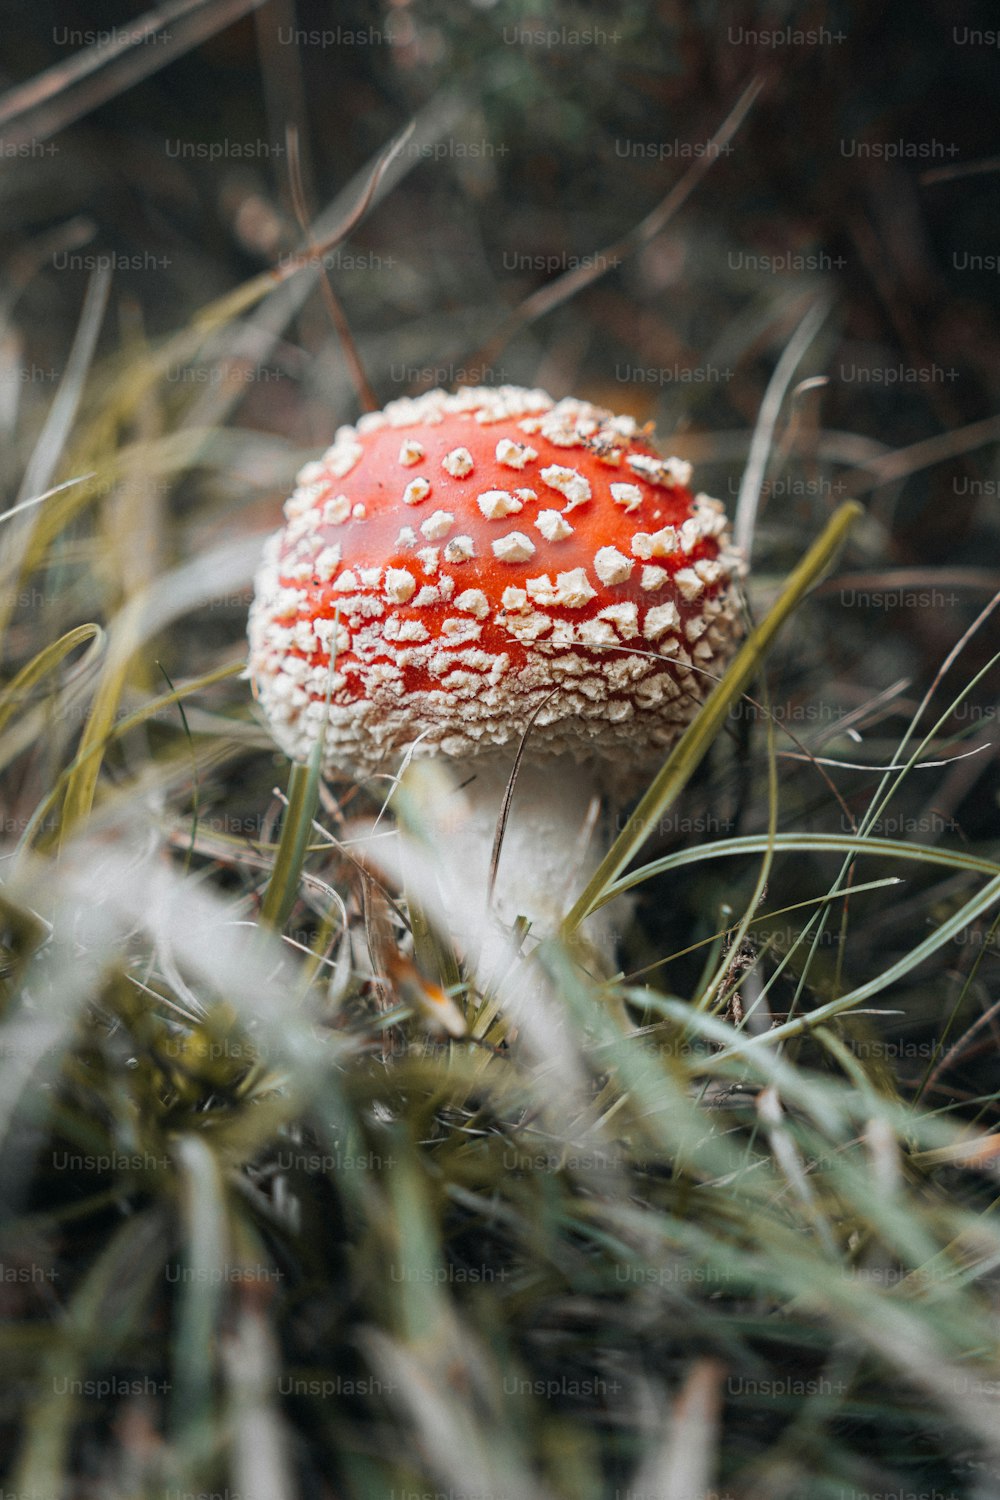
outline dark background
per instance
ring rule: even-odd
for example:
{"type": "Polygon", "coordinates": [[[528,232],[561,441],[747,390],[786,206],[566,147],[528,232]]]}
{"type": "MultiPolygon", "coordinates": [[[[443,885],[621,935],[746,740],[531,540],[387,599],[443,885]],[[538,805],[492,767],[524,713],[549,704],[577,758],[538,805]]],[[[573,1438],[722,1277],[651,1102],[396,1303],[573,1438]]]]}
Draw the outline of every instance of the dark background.
{"type": "MultiPolygon", "coordinates": [[[[831,376],[821,407],[825,425],[903,444],[996,411],[995,266],[976,270],[974,256],[996,254],[996,48],[957,39],[996,23],[988,4],[530,6],[501,4],[265,5],[53,136],[55,155],[5,160],[1,245],[9,258],[77,214],[93,234],[86,248],[165,262],[117,273],[115,295],[134,298],[149,331],[175,330],[198,307],[299,241],[289,203],[283,126],[290,117],[300,126],[311,207],[318,213],[414,114],[453,107],[455,121],[437,135],[447,157],[420,161],[371,214],[348,248],[362,264],[334,266],[334,278],[361,339],[379,398],[395,393],[391,366],[458,363],[498,328],[505,311],[567,264],[603,249],[650,211],[689,162],[680,152],[708,140],[755,72],[764,75],[765,91],[731,146],[664,233],[508,348],[498,375],[533,380],[541,364],[553,385],[601,393],[616,404],[707,430],[752,423],[772,360],[811,296],[830,293],[835,306],[811,363],[831,376]],[[837,378],[840,365],[930,367],[944,372],[919,388],[885,390],[837,378]],[[705,367],[715,352],[734,375],[687,388],[640,384],[624,368],[705,367]],[[803,256],[816,270],[759,271],[746,256],[803,256]],[[754,45],[754,33],[811,32],[813,42],[754,45]],[[908,154],[894,161],[862,154],[890,146],[908,154]],[[527,41],[541,30],[559,32],[559,41],[527,41]]],[[[11,6],[3,21],[1,80],[9,87],[69,59],[78,33],[130,25],[136,6],[11,6]]],[[[23,291],[16,321],[38,361],[58,368],[79,309],[84,276],[47,263],[23,291]]],[[[957,503],[948,472],[937,472],[906,497],[898,542],[908,555],[941,557],[940,507],[948,509],[950,543],[966,541],[977,507],[957,503]]],[[[329,340],[328,324],[313,315],[293,331],[308,357],[329,340]]],[[[272,404],[273,390],[252,420],[285,429],[303,402],[272,404]]],[[[311,395],[312,359],[293,372],[311,395]]]]}

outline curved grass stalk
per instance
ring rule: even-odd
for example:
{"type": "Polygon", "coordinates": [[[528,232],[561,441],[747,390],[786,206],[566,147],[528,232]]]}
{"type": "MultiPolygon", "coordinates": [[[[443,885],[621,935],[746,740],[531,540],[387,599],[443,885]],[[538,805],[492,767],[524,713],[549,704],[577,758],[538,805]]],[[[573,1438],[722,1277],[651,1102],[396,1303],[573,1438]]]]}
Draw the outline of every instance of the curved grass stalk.
{"type": "Polygon", "coordinates": [[[769,718],[767,727],[768,739],[768,829],[766,846],[754,889],[746,905],[745,911],[733,934],[714,975],[698,996],[695,1008],[701,1010],[711,1010],[754,919],[754,914],[765,895],[775,852],[774,842],[778,815],[778,794],[773,722],[769,718]]]}
{"type": "Polygon", "coordinates": [[[90,641],[91,645],[78,666],[78,671],[82,673],[103,654],[107,637],[102,627],[94,622],[74,628],[38,652],[0,691],[0,734],[19,709],[25,696],[33,686],[55,670],[76,647],[90,641]]]}
{"type": "Polygon", "coordinates": [[[811,1030],[888,988],[913,970],[952,939],[979,916],[1000,900],[1000,876],[998,876],[918,946],[880,974],[841,997],[780,1025],[760,1036],[748,1039],[744,1046],[768,1045],[811,1030]]]}
{"type": "MultiPolygon", "coordinates": [[[[777,833],[773,841],[774,851],[789,853],[841,853],[920,862],[991,876],[1000,875],[1000,863],[963,852],[886,838],[873,838],[860,835],[777,833]]],[[[600,898],[602,904],[658,875],[707,860],[745,856],[764,852],[768,846],[768,836],[755,834],[678,850],[640,867],[612,883],[600,898]]]]}
{"type": "Polygon", "coordinates": [[[856,502],[848,501],[838,508],[820,536],[790,576],[780,596],[764,621],[754,630],[629,817],[625,826],[563,922],[563,937],[568,939],[590,913],[610,898],[609,889],[645,841],[648,829],[656,824],[680,794],[720,730],[733,703],[757,671],[781,628],[836,556],[862,509],[856,502]]]}
{"type": "Polygon", "coordinates": [[[73,761],[67,766],[46,796],[40,800],[20,840],[19,851],[30,847],[46,819],[63,798],[75,775],[87,762],[101,756],[109,744],[158,714],[161,710],[179,703],[182,699],[204,688],[236,675],[244,669],[244,662],[238,661],[212,670],[167,693],[152,699],[118,721],[110,724],[104,737],[82,745],[73,761]]]}

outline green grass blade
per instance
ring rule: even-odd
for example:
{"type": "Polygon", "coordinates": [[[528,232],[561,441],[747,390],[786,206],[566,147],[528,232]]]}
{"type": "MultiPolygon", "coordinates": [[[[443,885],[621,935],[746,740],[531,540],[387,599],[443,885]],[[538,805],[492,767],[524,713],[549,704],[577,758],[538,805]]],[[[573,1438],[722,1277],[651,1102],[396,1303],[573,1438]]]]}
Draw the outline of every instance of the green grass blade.
{"type": "Polygon", "coordinates": [[[109,646],[89,717],[78,748],[78,763],[66,783],[61,832],[63,838],[89,814],[94,802],[103,757],[102,751],[114,728],[119,702],[132,674],[139,649],[178,618],[228,587],[243,587],[257,561],[258,543],[253,537],[242,537],[196,556],[155,580],[119,610],[109,634],[109,646]]]}
{"type": "Polygon", "coordinates": [[[771,841],[768,835],[748,835],[678,850],[637,868],[610,885],[594,909],[652,878],[694,864],[715,859],[748,856],[764,852],[773,844],[774,852],[795,853],[829,853],[864,854],[871,857],[920,862],[994,877],[1000,873],[1000,864],[965,852],[885,838],[842,834],[777,833],[771,841]]]}
{"type": "MultiPolygon", "coordinates": [[[[184,698],[244,671],[244,662],[240,660],[212,670],[188,681],[170,692],[151,699],[129,714],[117,720],[109,730],[106,739],[82,745],[70,765],[66,767],[47,795],[40,800],[22,837],[20,847],[30,847],[36,833],[50,813],[64,796],[79,768],[89,760],[102,756],[107,745],[158,714],[162,710],[179,703],[184,698]]],[[[0,767],[4,764],[0,753],[0,767]]]]}
{"type": "Polygon", "coordinates": [[[59,1496],[65,1493],[66,1469],[74,1426],[80,1417],[81,1398],[74,1390],[87,1371],[109,1363],[122,1339],[134,1330],[141,1315],[148,1312],[147,1304],[151,1282],[162,1269],[154,1248],[163,1235],[162,1214],[155,1208],[129,1219],[117,1232],[85,1276],[73,1298],[64,1321],[53,1329],[48,1351],[39,1367],[39,1393],[27,1416],[21,1450],[12,1478],[14,1492],[24,1496],[59,1496]]]}
{"type": "Polygon", "coordinates": [[[655,778],[564,921],[563,932],[568,938],[592,910],[608,899],[609,888],[646,839],[648,828],[655,826],[686,785],[724,723],[732,705],[755,674],[781,628],[834,559],[863,508],[852,500],[839,507],[822,533],[793,572],[767,618],[751,634],[655,778]]]}
{"type": "Polygon", "coordinates": [[[761,1043],[771,1044],[810,1029],[857,1006],[870,997],[881,992],[915,969],[940,948],[949,942],[1000,899],[1000,877],[997,877],[922,942],[886,970],[845,995],[793,1020],[780,1025],[748,1043],[752,1046],[761,1043]]]}
{"type": "Polygon", "coordinates": [[[173,1360],[174,1388],[172,1395],[173,1422],[178,1433],[211,1421],[219,1318],[226,1279],[226,1261],[229,1249],[223,1181],[214,1152],[196,1134],[186,1133],[177,1143],[176,1152],[183,1185],[182,1193],[185,1251],[179,1262],[185,1278],[179,1292],[173,1360]]]}
{"type": "Polygon", "coordinates": [[[293,762],[290,767],[287,804],[274,865],[261,903],[260,923],[279,932],[283,929],[297,897],[300,879],[312,829],[312,822],[318,809],[322,741],[319,737],[307,764],[293,762]]]}
{"type": "Polygon", "coordinates": [[[766,893],[775,851],[774,844],[779,804],[773,721],[767,720],[768,750],[768,787],[769,801],[767,842],[756,883],[739,924],[729,938],[726,948],[711,980],[702,990],[697,1001],[697,1008],[707,1010],[713,1007],[732,969],[733,961],[740,952],[748,931],[755,919],[755,914],[766,893]]]}
{"type": "Polygon", "coordinates": [[[104,630],[94,622],[76,627],[37,653],[0,692],[0,733],[18,709],[23,698],[33,686],[58,667],[77,646],[89,641],[91,646],[79,665],[78,671],[84,671],[91,661],[96,661],[103,652],[106,640],[104,630]]]}

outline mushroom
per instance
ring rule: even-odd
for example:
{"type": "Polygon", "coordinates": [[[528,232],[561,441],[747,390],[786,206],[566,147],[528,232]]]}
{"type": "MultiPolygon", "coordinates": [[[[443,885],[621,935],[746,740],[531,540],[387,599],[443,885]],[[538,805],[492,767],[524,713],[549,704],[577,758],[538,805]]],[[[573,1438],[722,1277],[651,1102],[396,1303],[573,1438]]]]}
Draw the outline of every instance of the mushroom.
{"type": "MultiPolygon", "coordinates": [[[[502,385],[400,399],[339,429],[323,458],[304,467],[285,509],[286,525],[266,546],[250,618],[250,677],[276,740],[293,760],[306,761],[323,730],[325,763],[364,771],[393,767],[408,748],[453,767],[466,814],[448,834],[469,902],[483,911],[495,824],[517,748],[529,724],[528,751],[519,773],[501,857],[493,907],[504,921],[523,913],[543,933],[557,922],[570,889],[594,867],[602,849],[583,855],[580,836],[595,795],[618,796],[637,768],[662,754],[694,716],[741,634],[735,582],[739,569],[721,502],[690,490],[691,464],[659,455],[636,422],[577,399],[554,400],[542,391],[502,385]]],[[[589,928],[592,939],[610,944],[611,928],[589,928]]]]}

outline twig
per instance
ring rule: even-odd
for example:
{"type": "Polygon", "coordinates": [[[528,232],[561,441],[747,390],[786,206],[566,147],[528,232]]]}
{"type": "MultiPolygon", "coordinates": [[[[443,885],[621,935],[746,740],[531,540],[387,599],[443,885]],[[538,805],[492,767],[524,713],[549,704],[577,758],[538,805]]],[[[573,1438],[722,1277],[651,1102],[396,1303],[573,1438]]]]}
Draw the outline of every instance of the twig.
{"type": "MultiPolygon", "coordinates": [[[[319,284],[324,303],[339,337],[361,405],[367,411],[378,410],[378,403],[368,379],[344,310],[332,287],[325,261],[316,246],[310,246],[310,253],[317,256],[319,263],[319,284]]],[[[302,232],[308,237],[310,223],[302,180],[298,128],[290,122],[286,127],[286,137],[290,186],[294,209],[302,232]]],[[[377,164],[360,207],[347,221],[353,227],[370,201],[378,180],[391,158],[388,154],[377,164]]]]}
{"type": "Polygon", "coordinates": [[[651,213],[620,238],[592,257],[592,264],[573,268],[530,295],[514,311],[495,336],[472,357],[469,362],[490,364],[515,334],[575,295],[650,241],[660,232],[692,193],[742,124],[764,86],[764,75],[757,75],[743,92],[735,105],[706,146],[704,153],[697,158],[651,213]]]}

